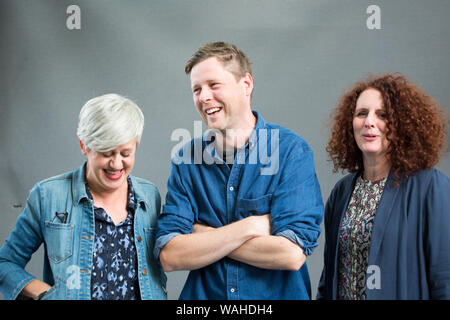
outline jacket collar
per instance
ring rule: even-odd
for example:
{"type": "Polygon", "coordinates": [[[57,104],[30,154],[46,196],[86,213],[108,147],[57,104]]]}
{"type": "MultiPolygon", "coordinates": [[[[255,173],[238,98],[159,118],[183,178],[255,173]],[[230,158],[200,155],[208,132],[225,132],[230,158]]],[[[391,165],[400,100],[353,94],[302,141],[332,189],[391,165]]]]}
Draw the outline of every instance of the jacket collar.
{"type": "Polygon", "coordinates": [[[87,161],[83,165],[78,168],[73,172],[72,185],[72,193],[73,205],[76,206],[79,204],[82,199],[86,199],[88,202],[92,202],[89,199],[85,189],[85,170],[87,161]]]}
{"type": "MultiPolygon", "coordinates": [[[[85,184],[86,182],[85,175],[87,162],[86,162],[78,168],[73,172],[72,187],[72,193],[73,205],[76,206],[83,200],[91,204],[92,200],[90,200],[86,192],[85,184]]],[[[143,196],[144,193],[139,182],[135,177],[130,174],[129,176],[132,182],[134,190],[137,203],[145,210],[146,207],[150,207],[149,205],[143,196]]]]}
{"type": "Polygon", "coordinates": [[[383,240],[383,236],[386,229],[386,226],[393,211],[393,205],[399,192],[399,187],[394,185],[395,177],[391,170],[385,185],[384,190],[377,209],[375,216],[374,223],[372,231],[370,248],[368,262],[369,265],[373,264],[379,252],[380,247],[383,240]]]}

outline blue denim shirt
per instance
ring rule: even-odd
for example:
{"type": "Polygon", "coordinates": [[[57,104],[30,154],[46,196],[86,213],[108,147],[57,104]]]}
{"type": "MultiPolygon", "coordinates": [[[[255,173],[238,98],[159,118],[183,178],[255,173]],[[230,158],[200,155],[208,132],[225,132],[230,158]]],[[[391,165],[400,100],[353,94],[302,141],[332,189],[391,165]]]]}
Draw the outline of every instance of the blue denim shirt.
{"type": "MultiPolygon", "coordinates": [[[[33,254],[44,242],[45,255],[44,262],[43,281],[52,286],[42,299],[57,300],[89,300],[91,296],[91,276],[93,260],[93,249],[95,234],[93,201],[88,198],[85,188],[85,164],[74,171],[47,179],[35,185],[30,192],[24,211],[20,214],[13,231],[0,249],[0,291],[6,299],[15,299],[25,286],[36,277],[23,270],[33,254]],[[64,217],[63,213],[67,213],[67,220],[63,223],[64,217]]],[[[151,254],[154,246],[156,220],[160,207],[160,196],[155,186],[143,179],[131,176],[138,206],[135,215],[134,223],[135,243],[137,251],[140,293],[142,299],[166,299],[166,277],[159,264],[151,254]]]]}
{"type": "MultiPolygon", "coordinates": [[[[165,204],[158,221],[155,249],[155,256],[159,258],[159,252],[169,240],[178,235],[192,233],[194,223],[199,223],[215,227],[221,227],[249,216],[270,213],[273,235],[283,236],[301,246],[306,255],[310,255],[317,245],[323,213],[323,202],[315,171],[312,151],[305,141],[295,133],[280,126],[268,123],[255,111],[257,119],[256,127],[247,144],[237,151],[233,166],[229,167],[216,151],[209,132],[185,145],[172,160],[172,169],[168,182],[168,191],[165,204]]],[[[310,299],[310,282],[306,263],[297,271],[275,270],[261,269],[226,257],[201,269],[191,271],[179,299],[310,299]]]]}

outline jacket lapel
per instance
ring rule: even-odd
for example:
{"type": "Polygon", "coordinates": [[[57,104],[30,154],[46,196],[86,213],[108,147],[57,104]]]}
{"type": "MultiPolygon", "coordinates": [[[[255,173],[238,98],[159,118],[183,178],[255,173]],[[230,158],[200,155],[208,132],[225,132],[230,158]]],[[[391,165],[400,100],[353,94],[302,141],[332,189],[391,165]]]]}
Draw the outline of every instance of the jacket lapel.
{"type": "Polygon", "coordinates": [[[330,270],[333,276],[332,279],[333,283],[332,287],[334,291],[331,293],[332,299],[337,299],[338,275],[339,246],[340,228],[342,220],[346,213],[348,205],[350,201],[353,191],[356,179],[359,176],[360,172],[350,174],[352,175],[349,181],[351,183],[345,183],[343,186],[344,189],[338,194],[345,196],[340,199],[335,199],[335,202],[338,206],[336,211],[338,214],[333,220],[333,224],[330,229],[334,231],[332,237],[335,245],[334,250],[334,256],[332,260],[334,264],[334,268],[330,270]]]}
{"type": "Polygon", "coordinates": [[[387,223],[390,217],[393,210],[394,204],[400,188],[393,185],[394,181],[394,177],[392,172],[390,172],[378,207],[376,213],[372,232],[370,249],[368,263],[370,265],[374,263],[378,254],[383,238],[387,223]]]}

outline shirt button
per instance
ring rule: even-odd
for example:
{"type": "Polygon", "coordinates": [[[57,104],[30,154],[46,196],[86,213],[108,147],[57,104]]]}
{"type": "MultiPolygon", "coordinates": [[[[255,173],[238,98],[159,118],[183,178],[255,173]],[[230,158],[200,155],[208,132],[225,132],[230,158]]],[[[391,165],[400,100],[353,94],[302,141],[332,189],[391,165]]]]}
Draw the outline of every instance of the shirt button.
{"type": "Polygon", "coordinates": [[[228,189],[231,191],[235,190],[234,189],[234,187],[232,186],[228,189]]]}
{"type": "Polygon", "coordinates": [[[143,241],[142,240],[141,236],[138,236],[137,241],[139,242],[143,241]]]}
{"type": "Polygon", "coordinates": [[[230,290],[231,293],[234,293],[235,291],[234,287],[233,289],[232,287],[230,290]]]}
{"type": "Polygon", "coordinates": [[[145,269],[143,269],[142,273],[144,276],[147,275],[147,270],[145,269]]]}

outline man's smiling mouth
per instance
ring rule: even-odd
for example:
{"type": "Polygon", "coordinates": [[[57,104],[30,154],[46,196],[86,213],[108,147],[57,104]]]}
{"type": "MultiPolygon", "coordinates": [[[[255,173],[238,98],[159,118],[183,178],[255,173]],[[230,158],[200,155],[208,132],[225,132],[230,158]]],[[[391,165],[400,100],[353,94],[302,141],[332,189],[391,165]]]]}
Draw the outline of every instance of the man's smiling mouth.
{"type": "Polygon", "coordinates": [[[212,108],[206,109],[205,112],[208,116],[209,115],[215,114],[215,113],[220,111],[221,110],[223,109],[220,107],[214,107],[212,108]]]}

